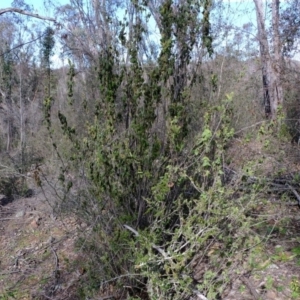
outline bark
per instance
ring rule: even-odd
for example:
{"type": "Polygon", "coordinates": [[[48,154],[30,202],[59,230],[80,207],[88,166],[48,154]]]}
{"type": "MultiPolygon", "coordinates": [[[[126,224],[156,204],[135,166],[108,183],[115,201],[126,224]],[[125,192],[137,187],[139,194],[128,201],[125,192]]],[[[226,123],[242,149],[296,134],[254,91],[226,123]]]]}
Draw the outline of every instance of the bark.
{"type": "Polygon", "coordinates": [[[24,156],[26,140],[25,125],[25,113],[24,104],[24,100],[22,96],[22,87],[23,83],[22,78],[22,69],[20,69],[19,80],[20,80],[19,95],[19,114],[20,118],[19,122],[20,128],[20,147],[21,161],[21,165],[23,169],[24,163],[24,156]]]}
{"type": "Polygon", "coordinates": [[[162,31],[162,26],[160,17],[159,8],[159,7],[161,4],[159,1],[157,4],[157,1],[152,0],[148,2],[148,7],[153,17],[160,32],[162,31]]]}
{"type": "Polygon", "coordinates": [[[273,38],[273,45],[274,57],[273,61],[272,68],[274,75],[274,98],[276,109],[277,111],[278,106],[283,104],[283,91],[281,79],[282,71],[282,58],[281,54],[282,50],[280,38],[279,27],[279,0],[272,0],[272,16],[273,38]]]}
{"type": "Polygon", "coordinates": [[[272,17],[273,49],[274,56],[271,55],[265,23],[264,17],[264,7],[263,0],[254,0],[256,12],[258,31],[258,36],[260,48],[260,54],[262,70],[262,77],[264,98],[265,114],[267,118],[276,118],[278,108],[283,102],[283,91],[280,78],[281,76],[281,50],[279,32],[279,0],[272,0],[272,17]]]}
{"type": "Polygon", "coordinates": [[[11,134],[12,136],[11,130],[12,132],[11,125],[11,118],[8,119],[7,130],[7,138],[6,147],[6,151],[8,152],[10,151],[11,141],[11,134]]]}
{"type": "Polygon", "coordinates": [[[258,30],[258,34],[260,50],[260,55],[262,71],[263,93],[263,97],[265,109],[265,113],[266,117],[270,117],[272,115],[271,111],[271,107],[272,97],[270,90],[270,72],[271,74],[270,68],[269,47],[266,30],[265,27],[265,23],[263,17],[263,4],[262,0],[254,0],[255,5],[256,9],[256,14],[258,30]]]}
{"type": "Polygon", "coordinates": [[[42,16],[38,14],[32,13],[18,8],[10,7],[8,8],[0,9],[0,15],[1,15],[5,13],[11,12],[20,14],[36,18],[43,20],[50,21],[56,23],[57,21],[53,18],[42,16]]]}

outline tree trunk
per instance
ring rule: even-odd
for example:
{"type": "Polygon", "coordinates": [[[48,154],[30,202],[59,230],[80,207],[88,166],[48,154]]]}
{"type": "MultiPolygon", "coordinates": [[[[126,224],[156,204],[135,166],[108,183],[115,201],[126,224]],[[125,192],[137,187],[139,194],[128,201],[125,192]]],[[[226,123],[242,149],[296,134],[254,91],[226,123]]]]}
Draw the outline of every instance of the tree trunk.
{"type": "Polygon", "coordinates": [[[272,18],[273,40],[273,48],[274,56],[272,66],[272,70],[274,74],[273,90],[274,94],[274,101],[275,101],[274,105],[275,113],[278,108],[278,106],[283,104],[283,91],[281,79],[282,71],[282,58],[281,54],[282,50],[280,39],[279,30],[279,0],[272,0],[272,18]]]}
{"type": "Polygon", "coordinates": [[[23,71],[21,67],[19,77],[20,82],[19,93],[19,107],[20,125],[20,147],[21,163],[21,167],[23,172],[24,164],[24,157],[26,136],[25,133],[25,129],[24,110],[24,105],[22,95],[22,87],[23,83],[22,78],[22,73],[23,71]]]}
{"type": "Polygon", "coordinates": [[[263,17],[263,4],[262,0],[254,0],[256,11],[257,22],[260,51],[261,66],[262,70],[263,93],[263,97],[265,110],[265,114],[267,118],[272,116],[271,108],[272,96],[270,90],[270,67],[269,46],[265,27],[265,23],[263,17]]]}
{"type": "Polygon", "coordinates": [[[6,151],[9,152],[11,147],[11,130],[12,132],[11,126],[12,128],[11,124],[11,120],[10,117],[9,117],[7,125],[7,138],[6,147],[6,151]]]}
{"type": "Polygon", "coordinates": [[[257,22],[258,30],[258,36],[260,48],[260,54],[262,69],[262,76],[264,97],[265,114],[267,118],[275,119],[277,114],[278,106],[283,103],[283,92],[281,83],[280,79],[281,71],[281,65],[280,61],[281,51],[279,33],[279,0],[272,0],[272,13],[273,47],[274,57],[271,56],[270,51],[264,17],[264,5],[262,0],[254,0],[256,11],[257,22]]]}

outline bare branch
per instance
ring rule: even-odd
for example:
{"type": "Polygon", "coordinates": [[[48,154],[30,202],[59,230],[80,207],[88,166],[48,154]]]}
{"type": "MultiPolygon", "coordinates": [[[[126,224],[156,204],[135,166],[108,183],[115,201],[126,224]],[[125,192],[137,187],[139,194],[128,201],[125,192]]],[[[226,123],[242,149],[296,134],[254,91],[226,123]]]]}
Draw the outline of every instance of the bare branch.
{"type": "Polygon", "coordinates": [[[296,190],[295,191],[295,187],[294,189],[291,185],[288,184],[289,189],[291,190],[297,199],[298,200],[298,204],[300,207],[300,196],[296,190]]]}
{"type": "MultiPolygon", "coordinates": [[[[165,251],[160,247],[155,245],[156,244],[152,244],[152,248],[158,251],[164,258],[164,259],[168,260],[166,259],[172,259],[172,257],[169,257],[165,251]]],[[[127,229],[133,233],[134,233],[134,235],[138,237],[139,235],[139,234],[136,230],[129,226],[125,224],[123,226],[127,229]]]]}
{"type": "MultiPolygon", "coordinates": [[[[34,39],[24,43],[22,43],[10,49],[9,50],[2,53],[0,53],[0,56],[4,56],[5,54],[9,53],[14,50],[23,46],[34,42],[43,37],[46,34],[43,34],[34,39]]],[[[0,93],[4,98],[3,94],[3,91],[1,90],[0,89],[0,93]]]]}
{"type": "Polygon", "coordinates": [[[0,15],[10,12],[25,15],[36,18],[43,20],[50,21],[56,23],[58,22],[53,18],[42,16],[38,14],[32,13],[18,8],[10,7],[8,8],[0,9],[0,15]]]}
{"type": "Polygon", "coordinates": [[[243,283],[247,286],[255,300],[257,300],[262,299],[261,295],[258,293],[254,287],[249,279],[244,276],[241,276],[240,279],[243,283]]]}
{"type": "Polygon", "coordinates": [[[130,231],[136,236],[139,236],[139,234],[136,230],[129,226],[125,224],[123,226],[130,231]]]}

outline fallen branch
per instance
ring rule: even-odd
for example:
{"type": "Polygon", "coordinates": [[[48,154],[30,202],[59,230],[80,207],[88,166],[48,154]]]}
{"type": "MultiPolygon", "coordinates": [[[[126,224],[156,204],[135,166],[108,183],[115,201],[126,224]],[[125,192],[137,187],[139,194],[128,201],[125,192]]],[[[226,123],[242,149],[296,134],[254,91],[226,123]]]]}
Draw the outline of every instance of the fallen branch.
{"type": "Polygon", "coordinates": [[[288,184],[287,186],[289,187],[289,188],[293,193],[298,201],[298,205],[300,206],[300,196],[296,190],[296,189],[292,187],[292,186],[288,184]]]}
{"type": "Polygon", "coordinates": [[[2,272],[1,271],[0,276],[9,275],[15,273],[19,273],[22,271],[18,270],[14,270],[16,271],[2,272]]]}
{"type": "Polygon", "coordinates": [[[241,276],[240,279],[247,287],[251,293],[255,300],[261,300],[262,298],[262,296],[258,294],[256,290],[253,286],[250,280],[244,276],[241,276]]]}
{"type": "Polygon", "coordinates": [[[208,298],[207,298],[197,290],[193,290],[194,294],[196,295],[199,300],[208,300],[208,298]]]}
{"type": "Polygon", "coordinates": [[[55,257],[55,271],[53,272],[56,272],[57,271],[59,266],[59,262],[58,257],[56,252],[53,248],[52,245],[50,248],[53,253],[55,257]]]}
{"type": "Polygon", "coordinates": [[[59,264],[59,260],[55,249],[54,249],[51,244],[50,248],[53,253],[55,257],[55,270],[53,272],[54,277],[56,282],[57,285],[60,278],[59,264]]]}
{"type": "Polygon", "coordinates": [[[136,230],[129,226],[125,224],[123,226],[130,231],[136,236],[137,236],[138,238],[139,234],[136,230]]]}

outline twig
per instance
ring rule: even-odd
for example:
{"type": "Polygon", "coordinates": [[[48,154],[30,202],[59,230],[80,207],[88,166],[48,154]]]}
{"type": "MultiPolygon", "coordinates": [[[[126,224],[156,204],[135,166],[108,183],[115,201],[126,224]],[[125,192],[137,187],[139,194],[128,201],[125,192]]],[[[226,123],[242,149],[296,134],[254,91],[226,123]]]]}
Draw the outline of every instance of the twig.
{"type": "Polygon", "coordinates": [[[55,257],[55,271],[59,270],[58,269],[59,263],[58,257],[56,252],[53,248],[52,245],[50,248],[53,253],[55,257]]]}
{"type": "Polygon", "coordinates": [[[250,280],[244,276],[241,276],[240,279],[247,287],[251,293],[255,300],[259,300],[262,299],[262,296],[258,294],[256,290],[253,286],[250,280]]]}
{"type": "Polygon", "coordinates": [[[139,234],[136,230],[129,226],[125,224],[123,226],[130,231],[136,236],[137,236],[138,238],[139,234]]]}
{"type": "Polygon", "coordinates": [[[208,298],[207,298],[197,290],[193,290],[193,292],[197,297],[199,300],[208,300],[208,298]]]}
{"type": "Polygon", "coordinates": [[[55,299],[48,296],[44,293],[43,292],[42,296],[45,297],[50,300],[54,300],[55,299]]]}
{"type": "Polygon", "coordinates": [[[259,121],[261,122],[258,122],[249,126],[243,128],[238,131],[235,132],[235,134],[237,134],[243,131],[256,126],[261,124],[265,122],[263,121],[259,121]]]}
{"type": "Polygon", "coordinates": [[[153,244],[152,247],[154,249],[158,251],[164,258],[164,259],[168,260],[171,259],[172,261],[172,257],[168,256],[166,252],[161,248],[160,247],[153,244]]]}
{"type": "MultiPolygon", "coordinates": [[[[160,247],[154,244],[152,244],[151,247],[160,253],[164,258],[164,259],[168,260],[166,259],[172,259],[172,257],[168,256],[166,252],[160,247]]],[[[134,235],[138,237],[139,235],[139,233],[134,229],[128,225],[124,224],[123,226],[127,229],[133,233],[134,233],[134,235]]]]}
{"type": "Polygon", "coordinates": [[[141,274],[137,274],[133,273],[134,274],[127,274],[121,275],[117,277],[104,281],[103,284],[106,284],[117,280],[121,278],[135,276],[141,276],[141,274]]]}
{"type": "Polygon", "coordinates": [[[59,265],[59,260],[56,252],[51,245],[50,248],[53,253],[55,257],[55,271],[54,269],[53,274],[55,278],[55,279],[57,285],[60,278],[59,265]]]}
{"type": "Polygon", "coordinates": [[[300,207],[300,196],[296,190],[292,186],[288,184],[287,186],[289,187],[289,188],[293,193],[297,199],[298,200],[298,204],[300,207]]]}
{"type": "Polygon", "coordinates": [[[1,271],[0,276],[5,275],[9,275],[15,273],[19,273],[22,271],[18,270],[14,270],[16,271],[2,272],[1,271]]]}
{"type": "Polygon", "coordinates": [[[0,9],[0,15],[10,12],[14,13],[18,13],[24,15],[36,18],[43,20],[55,22],[53,23],[57,24],[57,23],[56,19],[49,17],[39,15],[35,13],[32,13],[28,11],[14,7],[10,7],[8,8],[0,9]]]}
{"type": "Polygon", "coordinates": [[[101,297],[97,300],[104,300],[113,299],[113,300],[117,298],[113,295],[111,295],[109,296],[101,297]]]}

